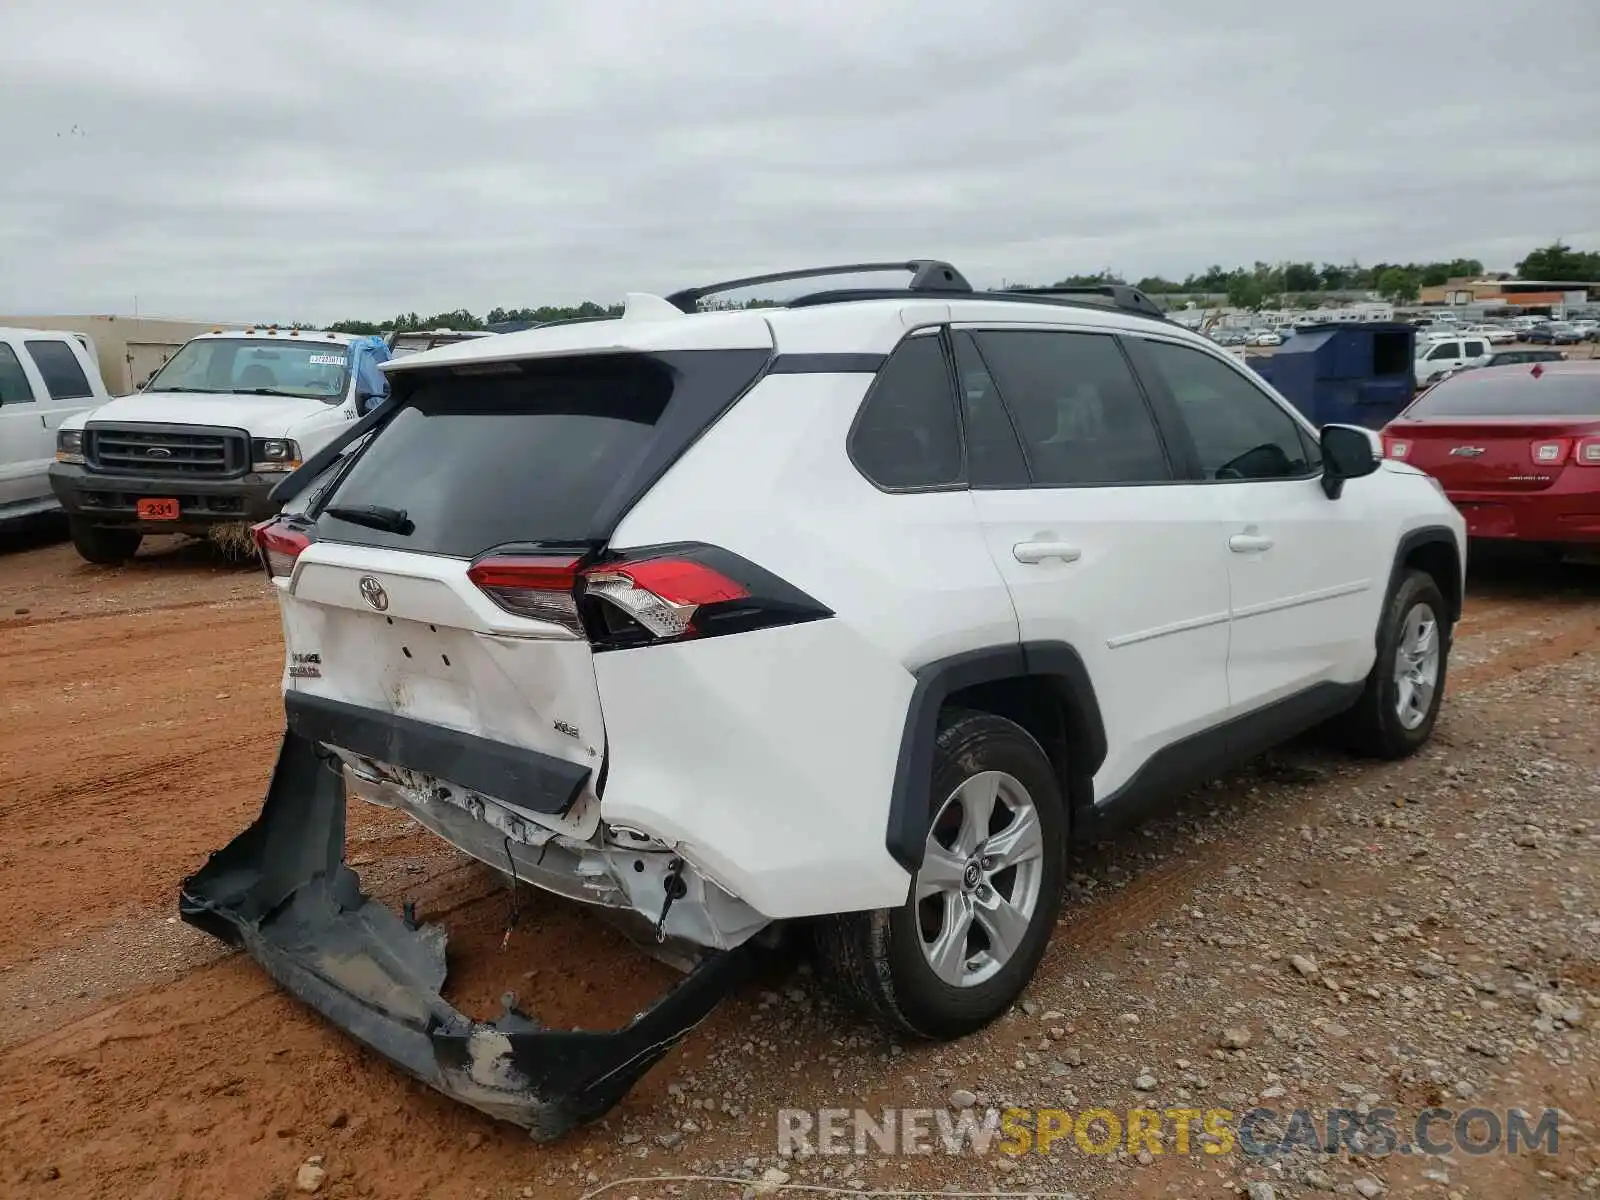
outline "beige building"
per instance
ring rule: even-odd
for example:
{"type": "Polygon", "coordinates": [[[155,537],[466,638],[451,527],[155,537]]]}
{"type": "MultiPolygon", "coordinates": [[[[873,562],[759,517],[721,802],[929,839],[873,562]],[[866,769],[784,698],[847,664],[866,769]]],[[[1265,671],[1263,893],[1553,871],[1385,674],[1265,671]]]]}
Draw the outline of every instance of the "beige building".
{"type": "Polygon", "coordinates": [[[106,387],[114,395],[125,395],[138,389],[180,347],[193,336],[219,328],[242,327],[234,323],[213,323],[112,315],[68,316],[59,315],[29,316],[0,315],[0,327],[44,328],[84,334],[90,341],[106,387]]]}

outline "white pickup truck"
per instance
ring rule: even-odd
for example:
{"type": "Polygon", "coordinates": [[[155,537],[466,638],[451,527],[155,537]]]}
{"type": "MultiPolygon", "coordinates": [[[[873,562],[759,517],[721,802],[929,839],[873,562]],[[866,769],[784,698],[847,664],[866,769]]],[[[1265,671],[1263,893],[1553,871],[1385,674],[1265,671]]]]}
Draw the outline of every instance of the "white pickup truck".
{"type": "Polygon", "coordinates": [[[281,479],[387,395],[387,383],[377,366],[391,356],[382,338],[260,327],[204,334],[183,345],[141,391],[64,419],[56,433],[55,462],[49,466],[49,484],[68,514],[72,540],[80,555],[91,563],[118,564],[134,554],[144,536],[152,534],[206,534],[219,525],[259,521],[278,511],[269,494],[281,479]]]}

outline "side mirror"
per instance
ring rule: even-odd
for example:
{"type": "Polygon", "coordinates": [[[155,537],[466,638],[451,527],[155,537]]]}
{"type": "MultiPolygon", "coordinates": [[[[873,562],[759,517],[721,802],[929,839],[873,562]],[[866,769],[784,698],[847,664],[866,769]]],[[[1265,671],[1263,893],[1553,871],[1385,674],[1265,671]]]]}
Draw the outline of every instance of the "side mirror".
{"type": "Polygon", "coordinates": [[[1322,487],[1328,498],[1336,500],[1341,496],[1345,481],[1370,475],[1378,469],[1383,457],[1382,438],[1371,430],[1357,426],[1332,424],[1323,427],[1320,434],[1320,444],[1323,461],[1322,487]]]}

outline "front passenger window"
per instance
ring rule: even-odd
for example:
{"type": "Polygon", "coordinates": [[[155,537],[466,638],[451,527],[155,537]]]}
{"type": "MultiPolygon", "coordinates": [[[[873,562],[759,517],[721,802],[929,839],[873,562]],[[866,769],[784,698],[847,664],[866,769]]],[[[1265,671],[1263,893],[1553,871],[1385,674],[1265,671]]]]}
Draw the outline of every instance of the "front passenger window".
{"type": "Polygon", "coordinates": [[[1204,478],[1219,480],[1296,478],[1310,474],[1315,470],[1301,427],[1286,411],[1236,369],[1206,353],[1170,343],[1151,341],[1145,343],[1152,361],[1174,399],[1194,444],[1204,478]]]}

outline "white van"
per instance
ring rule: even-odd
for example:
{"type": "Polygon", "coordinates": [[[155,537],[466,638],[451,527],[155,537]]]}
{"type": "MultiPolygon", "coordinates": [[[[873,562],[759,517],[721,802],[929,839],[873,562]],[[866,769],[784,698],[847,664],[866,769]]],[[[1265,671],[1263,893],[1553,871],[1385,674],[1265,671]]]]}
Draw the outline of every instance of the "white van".
{"type": "Polygon", "coordinates": [[[47,476],[55,450],[57,429],[69,418],[102,404],[110,398],[84,337],[67,331],[0,327],[0,528],[60,508],[47,476]]]}
{"type": "Polygon", "coordinates": [[[143,537],[156,534],[205,534],[222,525],[256,522],[277,513],[271,494],[278,482],[387,395],[387,383],[377,366],[391,357],[383,339],[372,336],[255,327],[204,334],[184,344],[141,391],[67,418],[53,434],[55,462],[49,466],[50,485],[68,513],[71,538],[81,556],[92,563],[117,564],[134,555],[143,537]]]}

